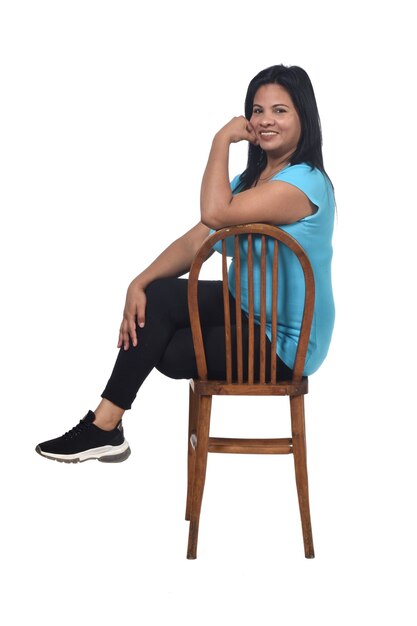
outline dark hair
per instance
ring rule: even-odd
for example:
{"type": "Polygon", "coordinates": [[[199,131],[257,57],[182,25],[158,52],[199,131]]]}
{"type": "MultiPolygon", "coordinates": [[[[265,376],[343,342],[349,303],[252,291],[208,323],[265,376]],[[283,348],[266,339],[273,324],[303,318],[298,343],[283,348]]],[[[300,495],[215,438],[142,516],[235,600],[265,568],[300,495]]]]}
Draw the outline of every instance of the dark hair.
{"type": "MultiPolygon", "coordinates": [[[[301,136],[296,149],[292,155],[290,161],[291,165],[305,163],[326,173],[324,169],[322,151],[322,135],[319,114],[313,88],[309,76],[301,67],[293,66],[275,65],[261,71],[249,83],[245,101],[245,117],[249,120],[253,113],[253,105],[255,94],[261,86],[269,84],[278,84],[285,88],[292,100],[299,116],[301,127],[301,136]]],[[[247,168],[241,175],[238,190],[241,191],[250,188],[258,179],[266,164],[266,154],[258,145],[249,144],[247,168]]]]}

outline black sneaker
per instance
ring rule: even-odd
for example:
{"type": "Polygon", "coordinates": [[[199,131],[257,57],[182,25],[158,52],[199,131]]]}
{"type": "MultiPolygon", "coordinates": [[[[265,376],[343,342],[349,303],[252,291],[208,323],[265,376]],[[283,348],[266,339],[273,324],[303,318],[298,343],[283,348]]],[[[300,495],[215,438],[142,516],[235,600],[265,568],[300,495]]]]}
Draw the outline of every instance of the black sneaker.
{"type": "Polygon", "coordinates": [[[96,459],[102,462],[120,462],[126,460],[131,452],[128,444],[124,437],[122,422],[120,421],[116,428],[111,431],[106,431],[94,425],[95,414],[91,411],[73,428],[62,436],[39,444],[35,449],[39,454],[50,459],[70,463],[82,462],[91,459],[96,459]]]}

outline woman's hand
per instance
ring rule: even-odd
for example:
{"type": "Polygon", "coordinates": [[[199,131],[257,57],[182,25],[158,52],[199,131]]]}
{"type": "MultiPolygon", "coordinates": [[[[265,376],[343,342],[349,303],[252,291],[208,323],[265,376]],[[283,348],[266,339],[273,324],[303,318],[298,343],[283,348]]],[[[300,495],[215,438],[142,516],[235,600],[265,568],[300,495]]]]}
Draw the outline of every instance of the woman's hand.
{"type": "Polygon", "coordinates": [[[136,325],[143,328],[145,324],[146,296],[144,288],[134,279],[128,288],[122,322],[120,327],[118,345],[118,349],[123,346],[124,350],[128,350],[131,341],[133,346],[136,347],[138,342],[137,340],[136,325]]]}
{"type": "Polygon", "coordinates": [[[257,140],[255,132],[250,122],[243,116],[241,116],[232,118],[217,134],[219,136],[226,136],[231,143],[236,143],[245,140],[257,145],[257,140]]]}

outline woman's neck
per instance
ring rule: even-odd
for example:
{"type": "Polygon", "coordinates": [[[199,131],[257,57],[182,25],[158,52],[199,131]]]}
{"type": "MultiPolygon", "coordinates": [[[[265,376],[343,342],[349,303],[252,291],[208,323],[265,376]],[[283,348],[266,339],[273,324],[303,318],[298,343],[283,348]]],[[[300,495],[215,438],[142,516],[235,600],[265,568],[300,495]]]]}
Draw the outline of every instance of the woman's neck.
{"type": "Polygon", "coordinates": [[[270,178],[276,174],[289,165],[289,159],[284,159],[286,160],[271,162],[267,162],[267,163],[258,180],[262,180],[270,178]]]}

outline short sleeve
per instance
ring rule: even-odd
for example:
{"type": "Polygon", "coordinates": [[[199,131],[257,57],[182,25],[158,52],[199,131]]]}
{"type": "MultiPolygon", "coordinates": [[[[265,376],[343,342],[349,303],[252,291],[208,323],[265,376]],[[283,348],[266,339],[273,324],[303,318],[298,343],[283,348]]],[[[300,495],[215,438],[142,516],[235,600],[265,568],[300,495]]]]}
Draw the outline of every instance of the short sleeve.
{"type": "Polygon", "coordinates": [[[318,168],[313,168],[307,164],[303,163],[287,167],[283,170],[274,176],[272,180],[286,182],[300,189],[309,199],[312,203],[320,209],[329,201],[328,192],[329,194],[329,183],[324,174],[318,168]]]}

